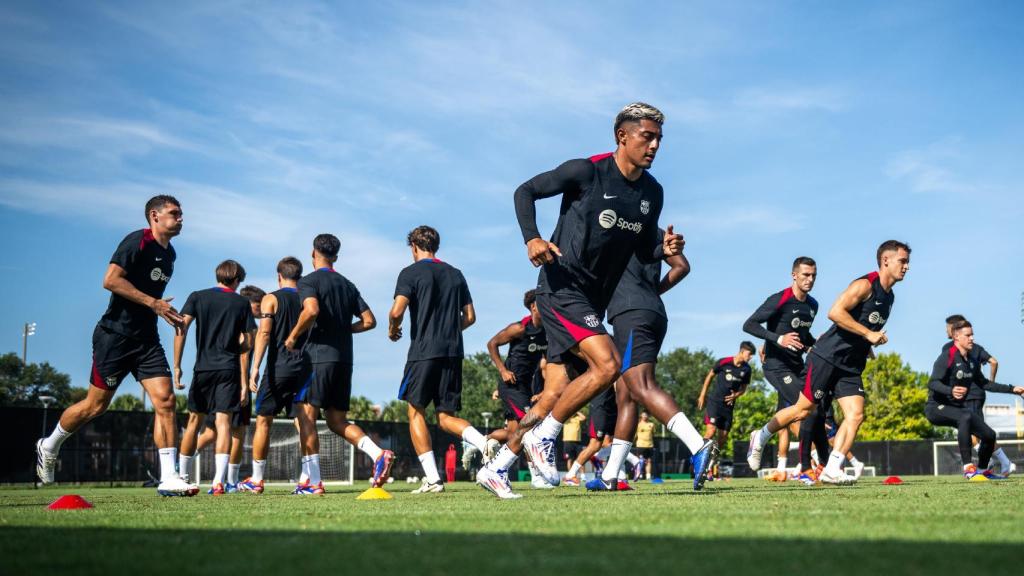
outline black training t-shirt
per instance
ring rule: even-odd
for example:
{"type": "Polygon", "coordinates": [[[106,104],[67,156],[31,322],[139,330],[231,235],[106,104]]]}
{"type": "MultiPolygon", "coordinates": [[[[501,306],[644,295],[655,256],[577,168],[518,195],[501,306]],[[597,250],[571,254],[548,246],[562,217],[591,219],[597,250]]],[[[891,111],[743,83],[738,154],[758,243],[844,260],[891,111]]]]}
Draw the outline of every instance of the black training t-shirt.
{"type": "Polygon", "coordinates": [[[520,186],[515,193],[515,205],[518,220],[525,242],[541,237],[536,226],[535,200],[562,194],[560,214],[551,240],[563,254],[553,262],[543,266],[539,274],[537,292],[542,293],[557,293],[563,290],[581,292],[601,313],[605,310],[631,257],[635,254],[643,263],[660,260],[661,239],[658,235],[658,221],[663,205],[663,188],[646,170],[636,182],[625,179],[610,153],[586,159],[570,160],[551,171],[536,176],[520,186]]]}
{"type": "Polygon", "coordinates": [[[542,326],[534,326],[531,316],[527,316],[520,321],[525,330],[523,337],[510,341],[505,363],[506,368],[517,376],[517,385],[526,388],[530,387],[533,375],[538,368],[541,360],[546,352],[547,346],[546,334],[542,326]]]}
{"type": "Polygon", "coordinates": [[[464,275],[456,268],[438,259],[422,259],[400,271],[394,295],[408,297],[411,325],[409,336],[411,341],[408,356],[408,361],[414,361],[445,357],[460,358],[464,357],[461,312],[464,306],[473,303],[464,275]]]}
{"type": "MultiPolygon", "coordinates": [[[[166,249],[156,241],[150,229],[144,229],[130,233],[124,238],[110,259],[110,263],[116,264],[126,271],[126,279],[137,289],[147,295],[157,299],[162,298],[173,271],[176,254],[174,249],[169,243],[166,249]]],[[[100,320],[99,325],[111,331],[135,339],[147,341],[158,341],[157,322],[157,315],[147,306],[135,303],[116,294],[111,294],[108,308],[100,320]]]]}
{"type": "MultiPolygon", "coordinates": [[[[845,371],[859,375],[864,369],[871,348],[870,343],[861,336],[843,329],[834,323],[826,333],[819,338],[811,354],[845,371]]],[[[886,292],[882,286],[877,272],[873,272],[862,277],[870,282],[872,291],[868,299],[854,307],[849,313],[858,323],[872,331],[880,331],[885,325],[889,317],[894,300],[894,292],[886,292]]]]}
{"type": "Polygon", "coordinates": [[[351,328],[355,318],[368,308],[354,284],[332,268],[321,268],[299,280],[298,285],[298,294],[300,302],[304,302],[307,298],[316,298],[319,305],[319,313],[302,350],[312,363],[338,362],[348,364],[353,364],[352,333],[351,328]]]}
{"type": "Polygon", "coordinates": [[[729,357],[718,360],[713,369],[714,374],[716,375],[711,397],[717,401],[724,402],[725,397],[729,394],[737,391],[742,387],[750,383],[752,371],[748,363],[741,363],[738,367],[734,363],[734,357],[729,357]]]}
{"type": "MultiPolygon", "coordinates": [[[[987,364],[991,358],[991,356],[984,347],[976,342],[970,352],[970,358],[979,365],[979,370],[987,364]]],[[[966,399],[971,400],[984,400],[986,396],[985,388],[978,386],[971,386],[966,399]]],[[[943,352],[948,353],[949,349],[953,347],[954,343],[950,339],[943,347],[943,352]]]]}
{"type": "MultiPolygon", "coordinates": [[[[661,278],[661,260],[646,263],[642,262],[634,255],[630,259],[628,264],[614,292],[607,309],[607,315],[610,322],[619,314],[633,310],[650,310],[667,319],[667,314],[659,293],[661,278]]],[[[663,237],[664,231],[658,230],[659,237],[663,237]]]]}
{"type": "Polygon", "coordinates": [[[965,357],[955,346],[944,346],[943,350],[935,361],[928,386],[929,390],[929,402],[933,403],[958,406],[963,406],[966,399],[971,397],[971,391],[980,387],[983,396],[985,390],[995,392],[1012,393],[1014,387],[989,381],[983,374],[976,355],[972,352],[965,357]],[[954,399],[951,392],[954,386],[962,386],[968,389],[967,395],[965,399],[954,399]]]}
{"type": "Polygon", "coordinates": [[[293,376],[302,372],[303,362],[301,351],[289,351],[284,344],[297,322],[302,308],[297,289],[289,287],[285,287],[273,292],[277,302],[277,309],[272,318],[272,327],[270,335],[270,344],[267,351],[267,369],[273,377],[280,377],[293,376]]]}
{"type": "Polygon", "coordinates": [[[803,367],[803,351],[794,351],[780,346],[777,342],[778,338],[787,333],[796,332],[805,350],[815,344],[815,339],[809,331],[818,311],[818,302],[808,294],[803,302],[794,297],[792,288],[789,287],[768,297],[765,301],[744,323],[743,330],[751,335],[766,340],[764,369],[786,369],[799,374],[803,367]]]}
{"type": "Polygon", "coordinates": [[[193,325],[196,336],[197,353],[194,371],[223,370],[240,370],[239,360],[241,353],[239,341],[240,335],[255,328],[251,307],[247,299],[226,288],[216,287],[194,292],[189,296],[181,312],[194,318],[193,325]]]}

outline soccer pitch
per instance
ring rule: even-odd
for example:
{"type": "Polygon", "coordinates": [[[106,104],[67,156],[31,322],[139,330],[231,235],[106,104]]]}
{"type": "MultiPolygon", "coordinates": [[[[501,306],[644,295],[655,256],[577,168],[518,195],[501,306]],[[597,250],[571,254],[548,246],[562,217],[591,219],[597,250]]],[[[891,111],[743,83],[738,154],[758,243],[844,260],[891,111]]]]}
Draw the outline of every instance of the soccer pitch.
{"type": "Polygon", "coordinates": [[[444,494],[417,496],[408,494],[410,484],[390,484],[394,500],[356,501],[364,485],[336,488],[324,497],[287,495],[287,488],[270,488],[265,495],[236,494],[217,497],[159,498],[152,489],[64,487],[42,489],[0,488],[0,572],[7,574],[272,574],[615,574],[619,575],[724,573],[941,574],[980,570],[995,574],[1019,572],[1024,541],[1024,479],[972,484],[958,478],[912,477],[900,486],[884,486],[879,479],[866,479],[851,487],[804,487],[795,483],[777,485],[753,479],[711,483],[702,493],[691,492],[689,482],[637,483],[635,492],[589,494],[582,488],[563,487],[539,492],[520,482],[514,487],[526,495],[519,501],[500,501],[470,483],[449,484],[444,494]],[[96,505],[91,511],[48,511],[45,506],[62,494],[78,493],[96,505]]]}

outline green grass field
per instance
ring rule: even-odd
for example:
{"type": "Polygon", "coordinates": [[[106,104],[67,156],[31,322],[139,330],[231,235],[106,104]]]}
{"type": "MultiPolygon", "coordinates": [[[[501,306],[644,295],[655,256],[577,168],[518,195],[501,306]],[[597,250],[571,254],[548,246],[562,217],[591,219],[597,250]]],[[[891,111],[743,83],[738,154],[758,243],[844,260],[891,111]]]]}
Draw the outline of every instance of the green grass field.
{"type": "Polygon", "coordinates": [[[287,488],[273,488],[265,495],[234,494],[220,497],[160,498],[149,488],[0,488],[0,574],[246,574],[250,573],[363,574],[663,574],[734,573],[883,574],[1022,573],[1024,565],[1024,480],[971,484],[957,478],[906,478],[904,486],[884,486],[879,479],[866,479],[854,487],[805,488],[794,483],[775,485],[753,480],[723,481],[695,494],[683,480],[656,486],[641,482],[633,493],[587,494],[584,489],[564,487],[543,493],[518,484],[526,496],[518,501],[498,501],[474,485],[456,482],[440,495],[412,496],[405,484],[392,484],[393,501],[356,501],[363,486],[337,488],[324,497],[287,496],[287,488]],[[45,506],[60,494],[79,493],[96,505],[91,511],[48,511],[45,506]]]}

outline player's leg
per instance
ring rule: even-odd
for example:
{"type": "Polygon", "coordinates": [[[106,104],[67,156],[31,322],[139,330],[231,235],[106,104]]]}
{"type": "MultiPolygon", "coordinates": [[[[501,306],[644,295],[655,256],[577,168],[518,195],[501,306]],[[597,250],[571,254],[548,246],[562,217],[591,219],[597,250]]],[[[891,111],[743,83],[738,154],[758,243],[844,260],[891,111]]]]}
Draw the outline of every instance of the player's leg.
{"type": "Polygon", "coordinates": [[[964,476],[969,479],[979,472],[973,464],[972,459],[971,433],[972,429],[972,421],[969,410],[951,405],[941,405],[930,402],[925,407],[925,418],[935,426],[953,427],[957,429],[957,440],[964,476]]]}
{"type": "MultiPolygon", "coordinates": [[[[571,381],[566,362],[549,360],[546,365],[543,391],[537,400],[520,420],[516,433],[511,435],[506,446],[514,455],[518,455],[522,448],[522,440],[525,433],[537,425],[546,417],[571,381]]],[[[566,360],[571,362],[576,357],[566,360]]]]}
{"type": "Polygon", "coordinates": [[[835,390],[836,399],[843,412],[843,420],[839,427],[834,440],[833,449],[829,455],[827,464],[820,477],[821,481],[825,483],[847,483],[856,480],[844,472],[843,467],[846,456],[853,444],[860,426],[864,420],[864,408],[865,398],[863,394],[862,382],[859,376],[846,376],[838,380],[835,390]]]}
{"type": "Polygon", "coordinates": [[[194,479],[193,460],[198,448],[198,438],[199,430],[203,425],[206,418],[206,414],[196,412],[190,409],[185,429],[180,440],[178,473],[186,482],[190,482],[194,479]]]}
{"type": "Polygon", "coordinates": [[[166,491],[170,489],[170,485],[181,481],[176,471],[178,457],[177,450],[178,443],[177,425],[175,415],[176,406],[172,383],[170,377],[166,375],[144,378],[139,383],[147,393],[154,409],[154,422],[153,437],[160,459],[160,479],[166,491]]]}
{"type": "Polygon", "coordinates": [[[231,413],[227,412],[217,412],[215,418],[215,424],[217,432],[217,438],[215,444],[215,471],[211,486],[209,493],[213,495],[221,495],[226,493],[224,483],[226,479],[226,474],[230,456],[231,440],[231,413]]]}
{"type": "Polygon", "coordinates": [[[761,455],[764,447],[773,435],[782,429],[788,427],[795,422],[801,421],[811,415],[816,410],[816,402],[830,393],[834,387],[834,368],[826,361],[816,361],[812,358],[808,358],[802,377],[804,384],[800,394],[794,404],[777,412],[762,428],[756,429],[751,433],[747,457],[748,464],[752,470],[757,471],[761,465],[761,455]]]}
{"type": "Polygon", "coordinates": [[[199,431],[196,448],[196,453],[215,443],[217,437],[215,419],[215,413],[208,413],[205,417],[199,431]]]}
{"type": "Polygon", "coordinates": [[[319,463],[319,455],[320,445],[316,422],[320,412],[319,408],[305,401],[300,401],[295,404],[294,414],[297,426],[299,430],[300,446],[302,454],[301,461],[301,473],[299,481],[293,493],[303,495],[313,494],[314,488],[322,484],[319,463]]]}
{"type": "Polygon", "coordinates": [[[248,428],[248,424],[240,425],[235,425],[238,416],[232,415],[232,420],[230,430],[230,438],[229,459],[226,483],[226,490],[229,492],[237,491],[240,480],[240,472],[241,464],[244,454],[244,444],[248,428]]]}
{"type": "Polygon", "coordinates": [[[601,477],[606,483],[617,482],[633,444],[639,419],[639,414],[636,402],[633,398],[627,386],[621,377],[615,387],[616,417],[609,452],[604,471],[601,477]]]}

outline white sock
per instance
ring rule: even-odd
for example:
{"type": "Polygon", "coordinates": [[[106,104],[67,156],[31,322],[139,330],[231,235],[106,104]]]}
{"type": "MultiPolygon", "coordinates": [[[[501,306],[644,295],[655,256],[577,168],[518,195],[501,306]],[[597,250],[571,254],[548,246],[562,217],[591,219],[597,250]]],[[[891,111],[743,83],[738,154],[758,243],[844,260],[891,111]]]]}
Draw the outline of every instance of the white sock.
{"type": "Polygon", "coordinates": [[[266,460],[252,460],[253,471],[251,481],[255,483],[262,481],[264,477],[266,462],[266,460]]]}
{"type": "Polygon", "coordinates": [[[375,462],[382,455],[383,451],[369,436],[364,435],[357,443],[357,448],[364,452],[366,454],[375,462]]]}
{"type": "Polygon", "coordinates": [[[487,439],[476,429],[472,426],[467,426],[462,433],[462,439],[474,446],[482,452],[483,452],[486,447],[487,439]]]}
{"type": "Polygon", "coordinates": [[[556,440],[562,428],[562,423],[558,421],[550,414],[531,432],[541,439],[547,439],[556,440]]]}
{"type": "Polygon", "coordinates": [[[178,455],[179,463],[178,470],[179,476],[187,481],[191,480],[194,471],[192,467],[193,457],[182,454],[178,455]]]}
{"type": "Polygon", "coordinates": [[[769,424],[766,423],[764,427],[759,431],[758,438],[761,448],[763,448],[769,441],[774,434],[769,430],[769,424]]]}
{"type": "Polygon", "coordinates": [[[997,459],[1000,465],[1002,471],[1005,473],[1009,470],[1011,462],[1001,447],[996,449],[993,453],[993,457],[997,459]]]}
{"type": "Polygon", "coordinates": [[[59,451],[62,444],[72,433],[65,431],[58,422],[51,434],[42,441],[42,448],[46,451],[55,454],[59,451]]]}
{"type": "Polygon", "coordinates": [[[215,456],[215,474],[211,484],[215,485],[224,482],[224,479],[229,459],[229,454],[225,453],[224,454],[218,453],[215,456]]]}
{"type": "Polygon", "coordinates": [[[302,456],[301,461],[301,469],[298,484],[309,484],[309,471],[308,460],[307,456],[302,456]]]}
{"type": "Polygon", "coordinates": [[[844,455],[837,450],[833,450],[829,456],[825,471],[833,475],[837,475],[842,472],[842,466],[845,459],[844,455]]]}
{"type": "Polygon", "coordinates": [[[319,454],[313,454],[306,457],[307,461],[309,480],[309,485],[316,486],[322,483],[319,454]]]}
{"type": "Polygon", "coordinates": [[[492,460],[488,463],[487,467],[491,470],[496,471],[508,470],[517,459],[518,455],[509,449],[508,445],[503,445],[492,460]]]}
{"type": "Polygon", "coordinates": [[[667,428],[683,442],[687,447],[691,454],[695,454],[704,446],[704,439],[692,424],[686,417],[683,412],[679,412],[670,419],[666,424],[667,428]]]}
{"type": "Polygon", "coordinates": [[[626,462],[631,466],[636,466],[640,462],[640,458],[631,452],[626,454],[626,462]]]}
{"type": "Polygon", "coordinates": [[[229,484],[238,484],[239,478],[240,464],[234,464],[228,463],[227,482],[229,484]]]}
{"type": "Polygon", "coordinates": [[[849,464],[850,462],[851,466],[856,466],[860,464],[860,461],[854,456],[849,459],[849,464]]]}
{"type": "Polygon", "coordinates": [[[615,438],[610,448],[609,456],[602,474],[602,479],[606,481],[611,481],[617,479],[619,473],[624,463],[626,455],[632,447],[632,443],[626,440],[622,440],[615,438]]]}
{"type": "Polygon", "coordinates": [[[419,455],[418,458],[424,471],[424,477],[431,483],[440,483],[440,478],[432,450],[419,455]]]}
{"type": "Polygon", "coordinates": [[[787,457],[783,456],[779,457],[778,458],[777,470],[782,471],[784,471],[787,467],[787,461],[788,463],[787,457]]]}
{"type": "Polygon", "coordinates": [[[161,482],[174,478],[175,474],[175,468],[177,457],[177,448],[172,447],[170,448],[162,448],[158,450],[160,463],[160,476],[161,482]]]}
{"type": "Polygon", "coordinates": [[[581,467],[580,463],[574,461],[569,470],[567,475],[571,477],[576,477],[581,467]]]}

